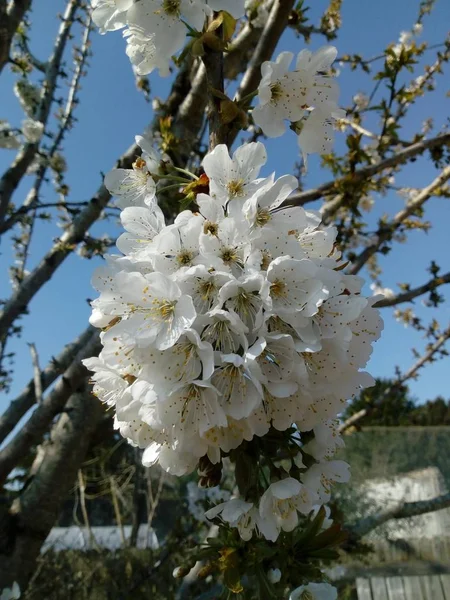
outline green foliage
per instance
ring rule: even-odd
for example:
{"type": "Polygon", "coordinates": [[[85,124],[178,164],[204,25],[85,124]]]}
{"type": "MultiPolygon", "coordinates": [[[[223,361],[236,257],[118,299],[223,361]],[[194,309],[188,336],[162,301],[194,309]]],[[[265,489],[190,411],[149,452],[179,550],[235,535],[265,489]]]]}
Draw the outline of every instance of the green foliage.
{"type": "Polygon", "coordinates": [[[167,600],[174,597],[179,582],[172,577],[172,571],[177,561],[177,554],[173,553],[167,560],[150,550],[139,550],[132,548],[113,553],[108,551],[96,551],[84,552],[78,551],[48,552],[40,559],[36,575],[25,596],[26,600],[127,600],[131,598],[136,600],[152,598],[152,600],[167,600]],[[157,560],[161,560],[159,567],[157,560]]]}
{"type": "Polygon", "coordinates": [[[344,415],[344,420],[363,409],[374,406],[361,423],[365,426],[413,426],[417,425],[430,426],[450,425],[450,400],[447,401],[440,396],[423,404],[418,405],[406,385],[395,385],[394,380],[378,379],[373,387],[364,390],[349,405],[344,415]],[[390,390],[382,402],[376,402],[389,390],[390,390]]]}

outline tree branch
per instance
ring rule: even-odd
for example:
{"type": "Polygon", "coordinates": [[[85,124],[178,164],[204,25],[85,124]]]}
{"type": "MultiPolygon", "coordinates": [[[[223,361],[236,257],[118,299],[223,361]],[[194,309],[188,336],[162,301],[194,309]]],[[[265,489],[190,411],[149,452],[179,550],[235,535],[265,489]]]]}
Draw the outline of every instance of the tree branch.
{"type": "MultiPolygon", "coordinates": [[[[60,354],[53,358],[40,374],[43,392],[67,369],[74,359],[91,338],[97,330],[93,326],[88,326],[84,332],[76,339],[71,343],[64,347],[60,354]]],[[[0,418],[0,445],[18,423],[20,420],[37,401],[35,392],[34,377],[28,383],[20,395],[13,400],[0,418]]]]}
{"type": "Polygon", "coordinates": [[[29,344],[32,360],[33,369],[34,375],[33,379],[34,387],[34,392],[36,400],[38,404],[42,402],[42,393],[43,395],[41,372],[39,363],[39,359],[36,347],[34,343],[29,344]]]}
{"type": "Polygon", "coordinates": [[[8,522],[5,532],[9,532],[9,539],[2,535],[0,551],[0,589],[11,585],[15,580],[19,583],[21,590],[25,590],[28,581],[35,567],[35,560],[39,553],[41,547],[58,516],[63,502],[74,483],[78,469],[85,457],[94,433],[103,413],[103,408],[100,402],[94,399],[83,385],[79,393],[73,394],[66,405],[64,413],[52,429],[49,441],[45,443],[32,468],[32,475],[20,495],[14,502],[7,516],[8,522]]]}
{"type": "MultiPolygon", "coordinates": [[[[209,125],[209,149],[212,150],[219,144],[227,144],[227,135],[228,127],[225,126],[222,120],[221,109],[221,100],[216,94],[216,92],[224,93],[224,58],[223,51],[205,47],[205,53],[202,60],[205,67],[208,90],[208,113],[207,113],[209,125]]],[[[221,25],[215,32],[215,34],[219,40],[223,41],[223,29],[221,25]]],[[[209,18],[209,22],[213,22],[214,16],[209,18]]]]}
{"type": "Polygon", "coordinates": [[[432,360],[435,354],[438,353],[450,338],[450,325],[438,338],[435,343],[428,346],[425,353],[415,362],[411,368],[398,378],[386,389],[382,395],[367,403],[367,407],[353,414],[341,424],[339,431],[341,434],[369,415],[387,399],[394,390],[416,376],[418,371],[428,362],[432,360]]]}
{"type": "Polygon", "coordinates": [[[412,215],[450,178],[450,166],[447,166],[432,182],[431,184],[422,190],[400,211],[395,215],[391,222],[386,224],[382,224],[374,237],[373,242],[362,251],[357,258],[353,260],[348,272],[353,275],[358,273],[370,258],[370,257],[376,253],[385,242],[391,240],[395,232],[402,224],[406,219],[412,215]]]}
{"type": "MultiPolygon", "coordinates": [[[[75,67],[66,102],[57,133],[43,163],[38,169],[33,187],[28,194],[22,206],[0,225],[0,235],[13,227],[20,217],[32,210],[36,208],[43,208],[46,206],[55,206],[49,203],[45,204],[38,204],[39,193],[47,172],[50,161],[58,150],[67,132],[71,127],[73,123],[73,112],[78,103],[77,94],[79,88],[81,77],[83,76],[86,63],[89,54],[91,27],[91,17],[88,15],[82,38],[80,51],[75,63],[75,67]]],[[[61,206],[65,203],[57,203],[61,206]]]]}
{"type": "Polygon", "coordinates": [[[346,528],[349,533],[349,542],[355,542],[374,529],[393,519],[401,519],[408,518],[433,512],[450,507],[450,492],[431,499],[419,501],[402,503],[391,509],[366,517],[347,527],[346,528]]]}
{"type": "Polygon", "coordinates": [[[0,451],[0,482],[4,482],[11,471],[16,467],[18,463],[29,451],[31,447],[39,443],[56,415],[61,412],[68,399],[80,386],[85,384],[88,373],[81,360],[98,354],[102,350],[98,332],[94,332],[89,341],[81,350],[52,390],[42,401],[13,439],[0,451]]]}
{"type": "Polygon", "coordinates": [[[423,285],[417,287],[390,297],[386,297],[374,304],[374,307],[378,308],[395,306],[405,302],[410,302],[417,297],[434,290],[440,286],[445,284],[450,283],[450,272],[443,275],[435,277],[423,285]]]}
{"type": "MultiPolygon", "coordinates": [[[[450,144],[450,133],[446,133],[426,140],[411,144],[390,157],[376,164],[361,168],[346,178],[337,179],[326,183],[314,189],[294,194],[285,201],[282,206],[284,208],[288,206],[303,206],[311,202],[319,199],[327,195],[332,195],[348,177],[354,182],[369,178],[387,169],[394,168],[402,164],[422,153],[426,150],[450,144]]],[[[342,199],[340,196],[326,203],[322,210],[322,215],[324,222],[328,222],[331,216],[335,214],[342,204],[342,199]]]]}
{"type": "Polygon", "coordinates": [[[31,5],[31,0],[14,0],[7,5],[4,0],[0,1],[0,75],[5,65],[9,62],[11,44],[15,33],[26,12],[28,11],[31,5]]]}
{"type": "MultiPolygon", "coordinates": [[[[60,74],[62,60],[66,45],[70,37],[70,33],[76,13],[80,6],[82,0],[69,0],[57,36],[53,53],[49,60],[43,86],[42,98],[36,113],[35,120],[41,122],[45,127],[47,123],[54,97],[57,81],[60,74]]],[[[25,143],[19,152],[10,168],[4,173],[0,180],[0,225],[4,222],[11,197],[34,158],[39,148],[39,142],[36,143],[25,143]]]]}

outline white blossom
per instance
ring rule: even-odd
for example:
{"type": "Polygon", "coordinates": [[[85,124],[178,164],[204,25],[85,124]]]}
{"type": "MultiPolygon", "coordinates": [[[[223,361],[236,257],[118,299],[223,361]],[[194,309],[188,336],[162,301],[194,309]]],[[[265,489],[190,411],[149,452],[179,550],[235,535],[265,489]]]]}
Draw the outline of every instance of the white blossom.
{"type": "Polygon", "coordinates": [[[336,47],[324,46],[314,53],[304,49],[298,54],[294,71],[288,70],[293,59],[293,53],[283,51],[274,62],[264,62],[261,68],[262,78],[258,90],[259,105],[253,110],[252,116],[255,124],[262,128],[264,134],[270,137],[280,136],[286,132],[286,120],[292,123],[301,130],[298,140],[305,159],[309,153],[328,153],[331,149],[333,139],[332,120],[341,118],[346,115],[337,105],[339,91],[335,81],[321,73],[328,71],[337,54],[336,47]]]}
{"type": "Polygon", "coordinates": [[[310,512],[316,499],[315,494],[308,488],[294,478],[290,477],[274,483],[270,485],[261,498],[259,508],[262,531],[265,537],[272,541],[276,541],[281,530],[286,531],[290,531],[294,530],[298,523],[298,512],[306,515],[310,512]]]}
{"type": "MultiPolygon", "coordinates": [[[[107,186],[118,196],[124,232],[116,243],[123,255],[107,256],[106,264],[95,271],[92,282],[100,294],[92,303],[91,324],[103,328],[101,356],[84,361],[93,374],[94,393],[115,411],[115,427],[130,443],[142,449],[144,466],[156,464],[176,476],[192,472],[201,457],[207,456],[214,465],[222,460],[222,454],[237,450],[243,444],[274,430],[296,429],[299,449],[317,461],[307,469],[300,452],[292,458],[301,471],[300,480],[292,477],[271,482],[250,500],[235,497],[205,513],[237,528],[244,541],[254,535],[275,541],[281,532],[295,529],[300,517],[329,500],[333,483],[349,479],[348,465],[333,459],[336,449],[344,444],[338,432],[337,416],[350,398],[374,381],[363,369],[370,357],[372,342],[378,338],[382,324],[374,305],[378,297],[365,298],[361,293],[363,279],[343,273],[341,255],[335,247],[336,229],[321,226],[321,213],[281,207],[298,185],[293,176],[258,178],[267,157],[261,142],[239,147],[230,158],[226,146],[218,145],[202,162],[210,183],[209,193],[197,196],[198,212],[183,210],[169,226],[157,204],[153,177],[168,166],[153,150],[149,140],[137,138],[142,150],[141,161],[130,170],[116,170],[107,175],[107,186]],[[306,430],[314,435],[305,445],[301,439],[306,430]]],[[[304,56],[305,69],[315,70],[313,55],[304,56]]]]}
{"type": "Polygon", "coordinates": [[[116,204],[121,208],[125,208],[129,206],[143,206],[147,205],[153,208],[155,204],[156,185],[152,175],[159,174],[162,158],[159,154],[152,146],[150,140],[142,136],[136,136],[136,142],[142,150],[142,155],[135,160],[131,169],[114,169],[107,174],[105,178],[105,185],[113,196],[117,197],[116,204]]]}
{"type": "Polygon", "coordinates": [[[126,13],[133,3],[133,0],[91,0],[93,10],[92,13],[92,19],[99,29],[100,33],[103,34],[109,31],[113,31],[122,28],[126,25],[126,13]]]}
{"type": "Polygon", "coordinates": [[[16,600],[20,599],[21,595],[20,589],[18,583],[14,582],[11,588],[4,588],[2,591],[0,596],[0,600],[16,600]]]}
{"type": "Polygon", "coordinates": [[[19,139],[12,129],[10,125],[6,121],[0,120],[0,148],[9,149],[15,149],[19,148],[21,144],[19,139]]]}
{"type": "Polygon", "coordinates": [[[289,600],[337,600],[338,597],[336,588],[327,583],[309,583],[309,584],[300,586],[291,592],[289,600]]]}
{"type": "Polygon", "coordinates": [[[35,143],[39,142],[43,134],[44,130],[44,124],[38,121],[34,121],[33,119],[27,119],[22,122],[22,132],[24,136],[29,143],[35,143]]]}
{"type": "Polygon", "coordinates": [[[273,568],[268,571],[267,576],[268,580],[273,584],[275,584],[279,582],[281,578],[282,574],[280,569],[276,568],[273,568]]]}
{"type": "Polygon", "coordinates": [[[226,502],[219,504],[205,513],[205,516],[210,520],[219,516],[224,521],[237,528],[242,539],[246,541],[251,539],[254,529],[260,525],[260,518],[257,510],[252,503],[246,502],[238,498],[233,498],[226,502]]]}

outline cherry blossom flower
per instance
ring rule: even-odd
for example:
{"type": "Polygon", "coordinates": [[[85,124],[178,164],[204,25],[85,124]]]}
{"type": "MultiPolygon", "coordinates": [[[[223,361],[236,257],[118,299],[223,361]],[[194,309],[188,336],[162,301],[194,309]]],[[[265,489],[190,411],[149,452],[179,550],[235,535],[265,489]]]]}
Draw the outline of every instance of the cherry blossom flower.
{"type": "Polygon", "coordinates": [[[301,586],[292,591],[289,600],[337,600],[337,589],[327,583],[309,583],[309,584],[301,586]]]}

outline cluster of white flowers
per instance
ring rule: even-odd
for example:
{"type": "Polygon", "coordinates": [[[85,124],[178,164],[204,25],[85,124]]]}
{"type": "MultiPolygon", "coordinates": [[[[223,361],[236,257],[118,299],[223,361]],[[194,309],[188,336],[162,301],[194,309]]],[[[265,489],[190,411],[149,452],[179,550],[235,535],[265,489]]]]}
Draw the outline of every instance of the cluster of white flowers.
{"type": "Polygon", "coordinates": [[[267,137],[277,137],[283,135],[286,130],[285,120],[294,123],[293,128],[300,131],[298,141],[306,162],[307,154],[319,152],[323,154],[331,151],[333,136],[332,120],[343,118],[346,114],[337,104],[339,89],[335,81],[326,75],[337,55],[337,49],[331,46],[324,46],[314,53],[303,49],[297,56],[294,70],[289,70],[294,57],[291,52],[282,52],[274,62],[268,61],[263,63],[261,69],[262,77],[258,90],[259,105],[252,112],[253,119],[267,137]]]}
{"type": "Polygon", "coordinates": [[[225,145],[219,145],[204,158],[203,166],[209,181],[209,194],[197,195],[198,211],[183,210],[172,225],[167,225],[156,201],[156,176],[162,162],[146,139],[138,138],[143,153],[130,170],[116,169],[107,175],[106,184],[118,198],[125,232],[116,243],[123,256],[113,256],[94,274],[93,285],[101,294],[93,302],[92,324],[102,328],[101,339],[104,347],[99,357],[86,360],[85,365],[93,371],[94,393],[115,410],[116,428],[133,444],[143,449],[143,465],[159,464],[170,473],[180,475],[194,471],[200,458],[206,455],[212,463],[255,436],[264,436],[271,428],[283,432],[295,425],[299,452],[295,463],[301,471],[300,480],[290,477],[272,483],[255,503],[236,497],[213,508],[206,516],[216,516],[238,528],[244,540],[256,532],[275,542],[281,531],[293,531],[301,514],[308,515],[314,506],[329,501],[332,482],[349,480],[348,465],[331,457],[342,443],[335,418],[349,399],[374,381],[363,369],[371,353],[371,343],[380,336],[381,320],[372,305],[378,299],[361,296],[362,279],[344,273],[340,254],[335,245],[336,229],[321,226],[319,213],[281,206],[299,184],[293,176],[259,178],[259,172],[267,159],[263,143],[252,143],[239,147],[231,158],[225,145]],[[303,451],[316,461],[307,469],[302,462],[303,451]],[[314,432],[312,440],[303,444],[301,432],[314,432]]]}
{"type": "Polygon", "coordinates": [[[14,86],[14,92],[27,116],[27,118],[22,121],[21,130],[12,128],[8,121],[0,120],[0,148],[9,149],[19,149],[23,142],[35,144],[39,142],[44,132],[44,124],[34,119],[41,100],[41,93],[36,86],[30,83],[25,79],[19,79],[14,86]],[[21,140],[20,131],[24,137],[21,140]]]}
{"type": "Polygon", "coordinates": [[[20,147],[20,141],[16,133],[8,122],[4,120],[0,120],[0,148],[7,149],[16,149],[20,147]]]}
{"type": "Polygon", "coordinates": [[[212,15],[214,11],[226,11],[237,19],[245,15],[245,0],[140,0],[92,0],[93,11],[92,16],[101,33],[125,28],[124,35],[127,42],[127,53],[138,76],[148,74],[157,68],[162,76],[169,75],[172,57],[182,50],[186,42],[186,34],[190,31],[202,31],[206,17],[212,15]]]}
{"type": "Polygon", "coordinates": [[[270,4],[267,0],[245,0],[245,7],[248,18],[254,28],[263,28],[266,23],[269,16],[269,12],[270,4]]]}
{"type": "Polygon", "coordinates": [[[421,36],[423,29],[423,25],[420,23],[416,23],[410,31],[402,31],[400,34],[398,43],[393,46],[393,51],[398,58],[403,50],[409,50],[415,42],[415,37],[421,36]]]}
{"type": "Polygon", "coordinates": [[[11,588],[4,588],[1,593],[0,596],[0,600],[19,600],[21,596],[20,588],[17,582],[14,582],[11,588]]]}
{"type": "Polygon", "coordinates": [[[307,585],[303,585],[295,589],[291,594],[289,600],[337,600],[337,589],[327,583],[310,583],[307,585]]]}
{"type": "MultiPolygon", "coordinates": [[[[171,165],[168,157],[159,154],[145,135],[135,138],[142,152],[130,169],[115,169],[106,175],[105,184],[119,205],[124,232],[116,242],[121,255],[109,256],[92,278],[100,297],[94,300],[91,323],[100,328],[103,348],[99,356],[83,362],[93,373],[94,393],[115,412],[115,427],[131,444],[142,449],[144,466],[158,465],[179,477],[198,468],[201,485],[217,485],[224,459],[235,463],[238,487],[232,496],[216,487],[213,492],[194,490],[194,483],[188,485],[189,510],[199,521],[212,520],[223,528],[235,528],[244,542],[256,537],[276,542],[282,532],[289,532],[316,514],[323,528],[331,525],[330,514],[321,508],[330,500],[332,484],[349,480],[349,465],[333,457],[342,444],[338,418],[348,400],[374,381],[364,370],[383,325],[374,306],[379,298],[362,296],[363,279],[344,273],[346,264],[336,246],[336,228],[321,225],[320,213],[289,205],[288,198],[299,186],[292,175],[261,177],[260,172],[267,159],[264,144],[254,141],[238,148],[231,157],[226,145],[218,145],[204,157],[202,178],[171,165]],[[168,225],[158,202],[159,181],[180,181],[180,172],[198,181],[187,187],[191,198],[195,195],[196,210],[184,210],[168,225]],[[270,468],[270,481],[259,458],[276,459],[263,445],[275,436],[280,448],[289,449],[289,466],[270,468]],[[249,458],[248,448],[258,447],[256,483],[247,486],[237,474],[240,456],[249,458]]],[[[283,135],[288,122],[297,135],[306,162],[308,153],[329,153],[333,138],[333,121],[346,115],[337,105],[339,90],[329,71],[338,51],[329,45],[313,53],[303,49],[290,70],[295,55],[287,51],[262,65],[260,86],[245,98],[258,96],[252,122],[269,138],[283,135]]],[[[186,34],[197,40],[213,11],[224,10],[237,19],[246,14],[253,27],[263,27],[269,3],[258,0],[93,0],[93,18],[102,33],[123,28],[134,72],[144,76],[157,68],[162,76],[169,73],[171,59],[186,47],[186,34]]],[[[293,590],[290,599],[336,600],[336,590],[327,583],[309,583],[293,590]]],[[[273,585],[279,582],[283,576],[275,559],[266,576],[273,585]]],[[[179,567],[175,576],[182,576],[186,569],[179,567]]]]}
{"type": "Polygon", "coordinates": [[[38,87],[31,83],[26,79],[19,79],[14,86],[14,92],[20,103],[25,113],[30,119],[34,119],[42,97],[42,92],[38,87]]]}
{"type": "MultiPolygon", "coordinates": [[[[22,143],[18,134],[19,132],[15,132],[9,124],[5,121],[0,121],[0,148],[9,149],[18,149],[22,143]]],[[[44,124],[29,118],[22,121],[22,126],[21,130],[26,142],[33,143],[38,143],[40,140],[44,132],[44,124]]]]}

